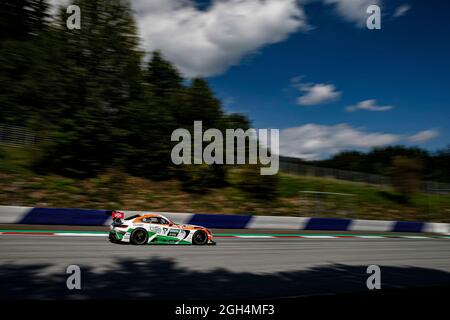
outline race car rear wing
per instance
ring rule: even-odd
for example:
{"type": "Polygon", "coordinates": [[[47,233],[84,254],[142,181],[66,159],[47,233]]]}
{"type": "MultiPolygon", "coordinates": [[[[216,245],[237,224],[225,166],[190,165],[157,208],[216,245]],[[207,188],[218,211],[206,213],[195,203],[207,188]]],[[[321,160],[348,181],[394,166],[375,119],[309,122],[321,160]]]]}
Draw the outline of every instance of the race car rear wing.
{"type": "Polygon", "coordinates": [[[124,219],[124,212],[118,211],[112,211],[111,215],[114,221],[114,219],[124,219]]]}
{"type": "Polygon", "coordinates": [[[123,221],[121,220],[131,220],[133,219],[142,216],[139,214],[137,214],[126,217],[125,216],[124,212],[120,211],[106,211],[106,213],[107,215],[112,217],[113,223],[115,222],[120,223],[123,221]]]}
{"type": "Polygon", "coordinates": [[[106,214],[112,217],[113,223],[121,223],[122,221],[125,217],[124,212],[118,211],[107,211],[106,214]]]}

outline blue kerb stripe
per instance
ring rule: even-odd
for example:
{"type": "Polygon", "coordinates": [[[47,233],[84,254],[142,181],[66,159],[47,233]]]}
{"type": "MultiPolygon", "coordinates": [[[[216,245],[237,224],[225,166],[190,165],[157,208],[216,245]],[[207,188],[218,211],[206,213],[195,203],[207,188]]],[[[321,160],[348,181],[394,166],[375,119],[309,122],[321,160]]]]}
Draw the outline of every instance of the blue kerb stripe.
{"type": "Polygon", "coordinates": [[[72,209],[62,208],[34,208],[24,216],[24,218],[18,223],[23,224],[31,224],[54,225],[89,225],[93,226],[102,225],[108,220],[109,216],[107,215],[105,210],[72,209]]]}
{"type": "Polygon", "coordinates": [[[343,231],[347,230],[352,220],[350,219],[344,219],[324,218],[310,218],[310,219],[305,228],[305,230],[332,230],[343,231]]]}
{"type": "Polygon", "coordinates": [[[396,222],[394,226],[393,232],[422,232],[424,225],[424,223],[422,222],[396,222]]]}
{"type": "Polygon", "coordinates": [[[213,228],[236,229],[246,228],[246,227],[252,216],[248,215],[249,216],[235,215],[224,215],[202,214],[194,214],[189,222],[190,224],[197,225],[209,228],[213,228]]]}

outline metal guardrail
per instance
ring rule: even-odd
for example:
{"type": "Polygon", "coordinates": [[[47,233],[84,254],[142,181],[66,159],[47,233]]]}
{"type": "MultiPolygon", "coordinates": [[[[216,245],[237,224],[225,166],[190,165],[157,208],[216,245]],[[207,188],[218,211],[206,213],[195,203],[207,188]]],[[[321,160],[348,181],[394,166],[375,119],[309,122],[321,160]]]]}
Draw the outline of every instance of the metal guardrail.
{"type": "Polygon", "coordinates": [[[287,173],[295,174],[305,176],[319,177],[328,178],[332,178],[336,179],[357,182],[362,182],[370,184],[385,185],[390,185],[392,181],[390,177],[379,175],[338,169],[318,167],[309,165],[306,165],[282,158],[280,158],[280,170],[287,173]]]}
{"type": "MultiPolygon", "coordinates": [[[[392,185],[392,179],[391,177],[360,172],[329,168],[325,168],[302,164],[301,162],[296,159],[280,157],[280,171],[287,173],[304,176],[323,178],[329,178],[355,182],[359,182],[376,185],[392,185]]],[[[450,194],[450,184],[434,181],[423,181],[422,186],[422,190],[427,193],[442,194],[450,194]]]]}
{"type": "Polygon", "coordinates": [[[7,125],[0,125],[0,143],[3,144],[15,146],[28,146],[37,144],[40,140],[35,133],[23,127],[7,125]]]}

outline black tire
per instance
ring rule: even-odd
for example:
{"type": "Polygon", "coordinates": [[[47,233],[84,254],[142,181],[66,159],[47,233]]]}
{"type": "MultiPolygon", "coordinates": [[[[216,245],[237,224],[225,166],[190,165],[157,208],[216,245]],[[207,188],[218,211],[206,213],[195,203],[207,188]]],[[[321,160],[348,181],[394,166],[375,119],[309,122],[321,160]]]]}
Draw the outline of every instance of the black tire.
{"type": "Polygon", "coordinates": [[[130,240],[132,244],[137,245],[143,245],[147,243],[148,239],[148,234],[146,230],[142,228],[138,228],[133,231],[130,237],[130,240]]]}
{"type": "Polygon", "coordinates": [[[115,235],[116,234],[111,233],[110,232],[109,237],[110,242],[114,243],[118,243],[120,242],[115,235]]]}
{"type": "Polygon", "coordinates": [[[199,230],[195,232],[192,238],[192,243],[195,245],[206,245],[208,241],[208,237],[206,233],[204,231],[200,230],[199,230]]]}

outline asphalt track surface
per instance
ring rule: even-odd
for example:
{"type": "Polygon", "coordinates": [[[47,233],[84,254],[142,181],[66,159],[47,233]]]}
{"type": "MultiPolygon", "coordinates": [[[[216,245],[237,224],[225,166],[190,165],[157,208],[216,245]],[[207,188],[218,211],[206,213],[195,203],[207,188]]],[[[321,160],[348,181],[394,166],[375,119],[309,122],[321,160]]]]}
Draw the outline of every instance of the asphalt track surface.
{"type": "Polygon", "coordinates": [[[219,238],[217,246],[178,246],[174,245],[140,246],[113,244],[103,237],[54,237],[30,235],[0,236],[0,298],[65,299],[112,298],[125,299],[129,298],[162,299],[222,299],[261,298],[266,299],[367,291],[367,266],[374,264],[380,266],[382,289],[439,286],[450,288],[450,239],[391,239],[387,238],[369,239],[300,239],[278,238],[265,239],[219,238]],[[66,286],[66,267],[73,264],[81,267],[82,290],[68,290],[66,286]]]}

